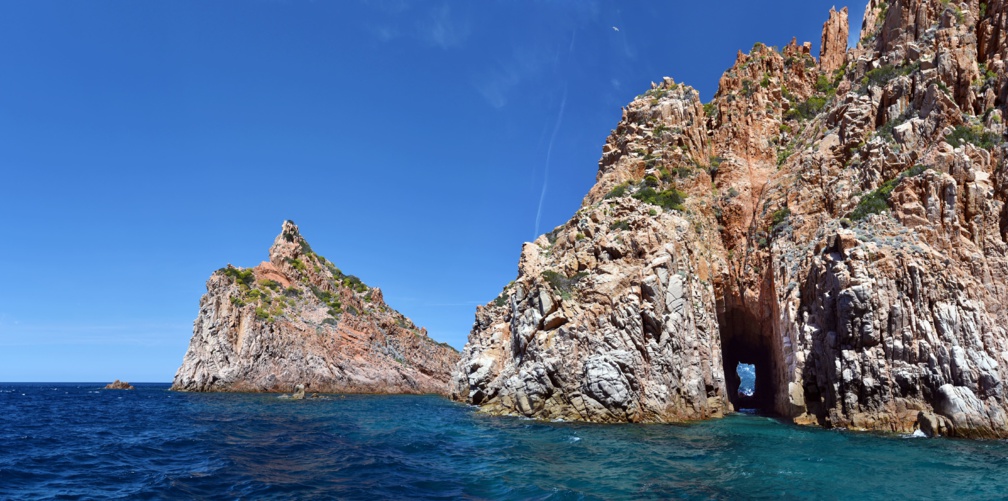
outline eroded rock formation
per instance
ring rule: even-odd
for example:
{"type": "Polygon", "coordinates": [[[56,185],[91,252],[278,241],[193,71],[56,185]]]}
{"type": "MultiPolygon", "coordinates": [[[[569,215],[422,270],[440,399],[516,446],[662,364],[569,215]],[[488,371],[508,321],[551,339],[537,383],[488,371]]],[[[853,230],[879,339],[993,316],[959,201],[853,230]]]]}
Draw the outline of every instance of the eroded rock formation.
{"type": "Polygon", "coordinates": [[[106,385],[103,389],[122,390],[133,390],[136,388],[127,382],[116,379],[115,381],[106,385]]]}
{"type": "Polygon", "coordinates": [[[1002,119],[1007,103],[1005,1],[951,3],[938,0],[870,1],[857,47],[847,50],[846,9],[831,12],[824,29],[820,62],[810,55],[810,45],[793,42],[780,50],[758,44],[724,73],[712,102],[702,104],[695,90],[666,78],[629,104],[603,149],[596,183],[571,221],[524,248],[517,277],[492,304],[481,307],[452,384],[453,397],[498,413],[598,421],[672,421],[717,416],[729,405],[756,407],[802,424],[976,437],[1008,437],[1004,381],[1008,374],[1008,184],[1002,119]],[[740,396],[735,368],[740,361],[757,365],[756,391],[752,397],[740,396]]]}
{"type": "Polygon", "coordinates": [[[845,64],[849,31],[848,10],[845,6],[839,12],[831,7],[828,19],[824,25],[822,34],[820,50],[820,67],[823,72],[830,73],[839,69],[845,64]]]}
{"type": "Polygon", "coordinates": [[[458,360],[458,353],[448,345],[434,341],[408,319],[385,304],[380,289],[367,286],[356,277],[342,273],[333,263],[315,253],[301,236],[298,227],[288,220],[270,249],[268,261],[248,270],[229,266],[213,273],[207,283],[207,292],[202,298],[191,341],[171,388],[186,391],[284,391],[341,392],[370,393],[447,393],[451,370],[458,360]]]}

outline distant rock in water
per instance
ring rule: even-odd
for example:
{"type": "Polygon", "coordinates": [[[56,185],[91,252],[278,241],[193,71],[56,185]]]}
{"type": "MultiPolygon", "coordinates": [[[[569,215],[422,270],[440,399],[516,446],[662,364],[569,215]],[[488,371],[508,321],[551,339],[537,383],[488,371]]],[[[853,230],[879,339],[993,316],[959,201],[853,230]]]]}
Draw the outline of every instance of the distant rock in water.
{"type": "Polygon", "coordinates": [[[334,264],[313,251],[293,222],[287,221],[269,251],[270,260],[250,269],[228,266],[213,273],[207,283],[207,293],[202,297],[190,344],[171,388],[184,391],[289,392],[302,385],[300,391],[354,393],[447,393],[450,374],[460,355],[451,346],[431,340],[424,329],[417,328],[410,320],[384,303],[381,289],[367,286],[355,276],[343,274],[334,264]]]}
{"type": "Polygon", "coordinates": [[[848,50],[848,9],[832,10],[823,30],[820,62],[811,57],[811,44],[794,41],[780,49],[757,43],[748,54],[740,52],[709,103],[701,103],[698,91],[666,77],[629,103],[603,148],[595,183],[571,220],[523,248],[516,278],[494,302],[480,308],[452,386],[453,397],[493,413],[597,421],[671,421],[716,416],[729,406],[753,408],[801,423],[832,427],[974,437],[1008,437],[1008,170],[1005,120],[1008,109],[1008,1],[944,3],[935,0],[870,0],[857,46],[848,50]],[[740,392],[739,363],[754,365],[754,386],[740,392]]]}
{"type": "Polygon", "coordinates": [[[115,381],[105,386],[104,389],[119,390],[133,390],[136,388],[127,382],[121,381],[117,379],[115,381]]]}

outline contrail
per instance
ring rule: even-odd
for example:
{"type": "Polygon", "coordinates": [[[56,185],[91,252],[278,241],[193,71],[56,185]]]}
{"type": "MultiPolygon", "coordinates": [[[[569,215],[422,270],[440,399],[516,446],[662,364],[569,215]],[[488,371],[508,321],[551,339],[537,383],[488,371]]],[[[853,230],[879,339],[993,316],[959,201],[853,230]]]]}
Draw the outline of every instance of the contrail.
{"type": "Polygon", "coordinates": [[[567,85],[565,84],[559,112],[556,123],[554,128],[548,145],[544,175],[544,180],[537,210],[534,237],[539,236],[539,228],[542,208],[548,185],[548,179],[552,148],[558,131],[562,122],[567,96],[567,85]]]}
{"type": "MultiPolygon", "coordinates": [[[[557,119],[548,144],[544,173],[544,179],[536,215],[534,238],[538,237],[542,208],[548,185],[549,170],[550,166],[552,149],[559,129],[562,123],[567,98],[568,86],[565,81],[563,93],[557,119]]],[[[569,47],[569,54],[573,52],[576,30],[572,35],[569,47]]]]}

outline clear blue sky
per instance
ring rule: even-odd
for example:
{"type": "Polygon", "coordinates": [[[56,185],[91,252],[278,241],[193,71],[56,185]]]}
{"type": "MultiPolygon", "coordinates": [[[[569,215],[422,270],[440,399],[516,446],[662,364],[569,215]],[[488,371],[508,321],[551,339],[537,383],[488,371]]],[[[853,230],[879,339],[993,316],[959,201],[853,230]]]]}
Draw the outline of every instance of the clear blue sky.
{"type": "MultiPolygon", "coordinates": [[[[294,219],[316,251],[383,292],[388,303],[428,329],[433,338],[463,347],[477,306],[490,300],[515,276],[521,244],[567,220],[593,183],[603,142],[620,117],[620,108],[665,75],[698,88],[704,101],[711,99],[721,73],[757,41],[782,46],[794,36],[813,42],[815,54],[831,2],[802,0],[770,2],[406,1],[0,1],[0,261],[4,268],[0,299],[0,381],[170,381],[184,354],[208,275],[228,263],[251,267],[264,260],[283,219],[294,219]]],[[[850,6],[854,39],[864,5],[850,6]]]]}

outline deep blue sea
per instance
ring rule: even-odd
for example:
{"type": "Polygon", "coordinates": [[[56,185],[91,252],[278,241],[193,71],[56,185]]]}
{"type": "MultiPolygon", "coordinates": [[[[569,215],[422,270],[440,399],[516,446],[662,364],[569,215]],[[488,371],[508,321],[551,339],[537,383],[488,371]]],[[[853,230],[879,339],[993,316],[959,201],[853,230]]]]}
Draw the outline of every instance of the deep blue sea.
{"type": "Polygon", "coordinates": [[[101,384],[0,384],[0,499],[582,499],[728,499],[751,498],[794,499],[991,499],[1008,497],[1008,442],[931,439],[801,428],[761,416],[738,414],[725,419],[686,425],[598,425],[541,422],[481,415],[472,408],[432,396],[330,396],[324,399],[296,401],[263,394],[193,394],[169,392],[165,384],[137,385],[137,391],[106,391],[101,384]]]}

